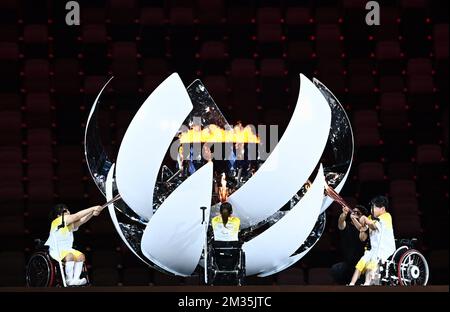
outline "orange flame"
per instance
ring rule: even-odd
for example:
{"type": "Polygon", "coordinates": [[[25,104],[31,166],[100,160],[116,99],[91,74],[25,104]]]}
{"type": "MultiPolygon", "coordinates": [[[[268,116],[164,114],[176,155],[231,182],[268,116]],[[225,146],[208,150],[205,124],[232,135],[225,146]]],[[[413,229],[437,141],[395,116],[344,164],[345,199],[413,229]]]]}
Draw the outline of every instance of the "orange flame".
{"type": "Polygon", "coordinates": [[[215,125],[210,125],[206,128],[202,129],[191,129],[185,132],[181,133],[179,138],[181,143],[193,143],[208,142],[217,143],[221,142],[238,143],[260,143],[260,138],[255,134],[250,126],[242,127],[235,126],[235,128],[228,130],[223,129],[215,125]]]}
{"type": "Polygon", "coordinates": [[[227,201],[228,197],[228,190],[226,185],[227,181],[226,180],[225,173],[222,173],[221,181],[221,185],[218,189],[218,193],[220,202],[222,203],[227,201]]]}

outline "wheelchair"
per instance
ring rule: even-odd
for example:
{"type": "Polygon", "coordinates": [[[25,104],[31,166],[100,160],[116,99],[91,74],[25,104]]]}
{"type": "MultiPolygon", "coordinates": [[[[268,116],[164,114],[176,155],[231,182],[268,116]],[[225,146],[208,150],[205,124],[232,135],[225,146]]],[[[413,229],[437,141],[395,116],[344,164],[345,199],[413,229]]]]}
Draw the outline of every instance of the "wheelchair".
{"type": "Polygon", "coordinates": [[[244,284],[245,280],[245,254],[241,247],[242,243],[238,241],[213,241],[208,244],[207,266],[208,282],[209,285],[236,285],[240,286],[244,284]]]}
{"type": "MultiPolygon", "coordinates": [[[[43,241],[37,239],[36,242],[35,252],[30,257],[26,266],[26,283],[27,287],[72,287],[67,285],[64,270],[64,265],[62,261],[60,262],[52,258],[49,253],[49,247],[45,245],[43,241]]],[[[88,286],[90,284],[87,272],[86,264],[84,264],[81,276],[86,278],[87,282],[84,286],[88,286]]]]}
{"type": "Polygon", "coordinates": [[[376,285],[398,286],[423,286],[427,285],[429,277],[429,269],[428,264],[424,256],[417,250],[413,248],[415,243],[417,242],[417,239],[400,239],[396,241],[397,249],[387,260],[387,261],[378,265],[378,269],[375,275],[376,285]]]}

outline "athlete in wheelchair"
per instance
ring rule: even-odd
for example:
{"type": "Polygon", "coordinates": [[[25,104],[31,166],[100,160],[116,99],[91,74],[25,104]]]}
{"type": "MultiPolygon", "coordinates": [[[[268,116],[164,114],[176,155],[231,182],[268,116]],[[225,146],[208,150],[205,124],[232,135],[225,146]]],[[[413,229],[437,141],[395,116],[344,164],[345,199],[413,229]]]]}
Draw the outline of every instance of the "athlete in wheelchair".
{"type": "Polygon", "coordinates": [[[361,275],[365,272],[365,280],[364,285],[426,285],[428,280],[429,272],[427,262],[421,253],[412,248],[415,240],[395,240],[394,235],[391,215],[386,211],[388,208],[388,199],[384,196],[377,196],[371,202],[371,217],[361,216],[359,220],[362,232],[368,230],[369,234],[371,249],[366,251],[356,266],[356,269],[349,285],[354,285],[361,275]]]}
{"type": "Polygon", "coordinates": [[[208,244],[207,270],[208,278],[208,283],[212,285],[243,285],[245,277],[245,255],[241,247],[242,243],[238,240],[238,235],[240,227],[240,219],[232,215],[232,207],[230,203],[225,202],[220,205],[220,214],[211,220],[211,224],[213,231],[213,238],[208,244]]]}
{"type": "Polygon", "coordinates": [[[65,204],[59,204],[55,206],[50,215],[52,221],[50,231],[49,237],[45,243],[40,240],[36,240],[37,244],[36,248],[37,250],[30,258],[27,265],[26,274],[26,278],[27,286],[33,287],[70,286],[83,286],[89,283],[85,262],[85,257],[83,253],[73,248],[74,237],[73,232],[93,217],[98,215],[104,207],[100,206],[95,206],[80,211],[72,215],[65,204]]]}
{"type": "Polygon", "coordinates": [[[380,261],[375,277],[374,285],[384,285],[395,286],[399,285],[404,286],[423,286],[427,285],[429,277],[429,270],[427,262],[425,258],[418,250],[414,249],[414,246],[418,239],[412,238],[414,239],[402,239],[396,240],[397,249],[384,263],[380,261]]]}

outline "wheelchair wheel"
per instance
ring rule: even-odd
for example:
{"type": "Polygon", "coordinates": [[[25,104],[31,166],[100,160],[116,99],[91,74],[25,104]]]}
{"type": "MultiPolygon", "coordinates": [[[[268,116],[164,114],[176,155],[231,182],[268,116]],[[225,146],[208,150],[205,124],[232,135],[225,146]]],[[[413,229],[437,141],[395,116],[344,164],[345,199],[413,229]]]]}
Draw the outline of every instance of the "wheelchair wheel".
{"type": "Polygon", "coordinates": [[[426,260],[424,256],[418,251],[413,249],[409,249],[401,256],[398,265],[398,276],[399,284],[403,286],[417,285],[421,285],[423,286],[427,284],[429,277],[429,268],[426,260]]]}
{"type": "Polygon", "coordinates": [[[46,287],[53,286],[55,279],[55,268],[51,260],[47,254],[43,252],[37,252],[31,256],[27,265],[26,272],[26,283],[28,287],[46,287]]]}

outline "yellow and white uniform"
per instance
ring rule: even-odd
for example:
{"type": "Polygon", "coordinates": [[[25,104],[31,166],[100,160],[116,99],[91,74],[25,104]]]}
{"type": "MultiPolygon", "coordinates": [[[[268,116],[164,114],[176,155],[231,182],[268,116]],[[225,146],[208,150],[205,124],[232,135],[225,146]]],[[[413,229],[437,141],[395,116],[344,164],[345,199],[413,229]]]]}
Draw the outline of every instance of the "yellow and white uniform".
{"type": "Polygon", "coordinates": [[[61,216],[52,221],[51,226],[49,237],[45,244],[45,245],[49,246],[49,252],[51,257],[57,261],[61,261],[67,254],[72,253],[75,257],[79,257],[82,253],[79,251],[72,248],[74,240],[73,232],[77,230],[72,224],[58,229],[58,227],[62,222],[62,218],[61,216]]]}
{"type": "Polygon", "coordinates": [[[237,217],[229,216],[227,221],[226,226],[224,226],[221,215],[218,215],[211,220],[212,225],[214,234],[214,241],[238,241],[238,234],[240,226],[240,219],[237,217]]]}
{"type": "MultiPolygon", "coordinates": [[[[390,255],[391,256],[396,250],[395,241],[392,223],[392,218],[388,211],[379,216],[379,221],[375,221],[376,230],[369,230],[371,248],[370,250],[366,250],[364,254],[357,264],[356,267],[360,272],[364,272],[366,270],[372,270],[376,269],[377,264],[380,259],[384,263],[390,255]]],[[[372,220],[371,215],[368,219],[372,220]]]]}

